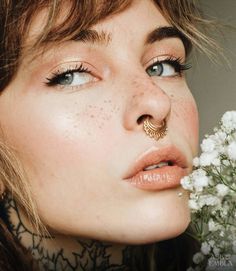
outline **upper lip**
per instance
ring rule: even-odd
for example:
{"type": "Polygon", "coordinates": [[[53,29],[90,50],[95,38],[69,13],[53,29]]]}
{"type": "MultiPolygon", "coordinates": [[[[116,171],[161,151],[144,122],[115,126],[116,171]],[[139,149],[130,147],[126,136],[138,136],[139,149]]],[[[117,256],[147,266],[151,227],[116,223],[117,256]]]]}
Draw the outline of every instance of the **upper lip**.
{"type": "Polygon", "coordinates": [[[185,155],[175,146],[171,145],[172,146],[163,147],[156,150],[150,150],[142,154],[134,163],[125,175],[126,176],[122,179],[127,179],[131,178],[141,171],[143,171],[145,167],[146,167],[163,162],[171,162],[171,165],[176,166],[178,166],[184,169],[188,168],[189,164],[185,155]]]}

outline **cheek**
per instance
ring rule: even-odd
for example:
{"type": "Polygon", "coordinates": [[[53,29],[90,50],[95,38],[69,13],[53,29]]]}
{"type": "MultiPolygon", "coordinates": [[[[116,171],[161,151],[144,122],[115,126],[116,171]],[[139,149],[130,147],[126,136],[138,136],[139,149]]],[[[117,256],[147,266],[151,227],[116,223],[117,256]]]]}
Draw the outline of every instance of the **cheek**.
{"type": "Polygon", "coordinates": [[[186,131],[187,131],[189,136],[193,136],[196,141],[198,137],[199,124],[198,115],[198,111],[195,103],[192,99],[192,101],[188,101],[186,102],[182,105],[185,110],[183,114],[183,117],[186,123],[186,131]]]}
{"type": "Polygon", "coordinates": [[[98,139],[104,132],[104,128],[100,129],[101,126],[105,126],[108,117],[101,108],[90,107],[83,111],[79,105],[69,101],[70,107],[63,105],[65,102],[57,106],[53,104],[48,105],[47,101],[36,104],[32,102],[22,104],[18,103],[15,107],[15,111],[10,114],[6,115],[7,110],[2,116],[8,116],[1,119],[8,140],[16,149],[21,161],[32,185],[32,189],[40,209],[40,214],[46,214],[52,212],[56,209],[56,204],[62,204],[60,209],[73,210],[75,202],[79,203],[81,213],[85,204],[92,201],[99,190],[97,186],[91,186],[91,182],[87,181],[90,177],[92,181],[95,175],[103,181],[104,177],[100,172],[107,172],[103,167],[101,171],[97,161],[104,161],[105,152],[101,151],[102,146],[105,142],[98,144],[98,139]],[[47,205],[51,203],[53,197],[54,206],[48,211],[47,205]],[[70,200],[61,203],[66,195],[70,195],[70,200]],[[94,116],[100,115],[100,119],[98,122],[94,116]],[[91,174],[91,167],[96,174],[91,174]]]}
{"type": "Polygon", "coordinates": [[[48,185],[52,187],[62,177],[66,179],[68,184],[71,180],[78,179],[83,180],[87,176],[90,169],[96,170],[97,161],[106,161],[106,154],[111,146],[107,143],[109,138],[109,130],[107,124],[112,116],[111,107],[106,106],[102,103],[100,107],[90,106],[84,107],[71,101],[64,100],[56,103],[55,99],[50,99],[53,103],[49,104],[48,100],[40,102],[38,98],[38,103],[36,104],[31,101],[22,104],[18,103],[15,107],[15,111],[3,120],[8,139],[17,151],[32,182],[41,190],[48,185]]]}
{"type": "Polygon", "coordinates": [[[182,100],[175,103],[172,110],[174,111],[175,119],[175,125],[177,130],[181,131],[183,137],[184,136],[186,140],[186,142],[189,142],[191,148],[194,155],[198,154],[197,153],[198,145],[199,129],[199,125],[198,112],[196,104],[193,98],[191,96],[186,99],[182,99],[182,100]]]}

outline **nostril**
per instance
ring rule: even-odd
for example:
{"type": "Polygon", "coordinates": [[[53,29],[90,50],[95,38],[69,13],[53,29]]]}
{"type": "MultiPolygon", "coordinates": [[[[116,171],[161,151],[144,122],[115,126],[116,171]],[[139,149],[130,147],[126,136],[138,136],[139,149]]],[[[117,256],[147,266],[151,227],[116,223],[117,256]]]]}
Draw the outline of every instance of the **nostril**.
{"type": "Polygon", "coordinates": [[[146,114],[141,116],[137,119],[137,121],[138,125],[142,124],[147,117],[150,117],[150,115],[146,114]]]}

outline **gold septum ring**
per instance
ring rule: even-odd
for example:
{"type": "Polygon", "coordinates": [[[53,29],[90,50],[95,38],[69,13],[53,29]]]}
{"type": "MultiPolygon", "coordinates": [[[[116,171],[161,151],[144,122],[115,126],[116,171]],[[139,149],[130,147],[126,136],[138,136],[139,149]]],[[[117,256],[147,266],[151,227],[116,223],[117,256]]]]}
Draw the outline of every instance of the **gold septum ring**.
{"type": "Polygon", "coordinates": [[[156,139],[154,140],[158,140],[162,138],[166,135],[168,130],[167,128],[167,124],[165,118],[160,125],[155,125],[150,121],[150,117],[149,117],[147,118],[146,118],[143,124],[143,128],[146,134],[150,137],[156,139]]]}

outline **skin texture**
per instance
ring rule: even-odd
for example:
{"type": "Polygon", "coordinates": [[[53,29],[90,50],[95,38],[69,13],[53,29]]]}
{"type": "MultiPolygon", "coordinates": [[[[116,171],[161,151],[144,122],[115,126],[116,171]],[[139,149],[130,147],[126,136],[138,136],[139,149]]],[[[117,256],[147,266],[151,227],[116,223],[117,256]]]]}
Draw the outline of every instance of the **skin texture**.
{"type": "MultiPolygon", "coordinates": [[[[27,172],[39,210],[40,216],[57,242],[50,241],[50,245],[44,244],[44,248],[51,253],[62,247],[66,257],[72,259],[73,252],[82,250],[78,246],[79,240],[97,240],[125,244],[145,244],[175,237],[185,230],[190,220],[189,210],[187,205],[188,195],[181,187],[155,192],[138,189],[123,181],[125,175],[136,159],[146,152],[173,145],[180,149],[187,159],[190,173],[192,157],[196,155],[198,139],[198,117],[195,103],[186,83],[184,76],[149,76],[145,69],[152,64],[154,59],[162,60],[171,57],[185,60],[185,52],[183,44],[179,38],[169,38],[144,46],[147,35],[157,27],[169,25],[152,2],[146,1],[135,1],[130,8],[121,13],[106,19],[92,28],[111,33],[110,44],[101,44],[70,42],[56,45],[32,62],[28,63],[29,59],[26,55],[15,78],[0,97],[0,118],[1,126],[8,143],[14,147],[27,172]],[[57,72],[80,66],[81,62],[93,73],[86,78],[90,81],[82,86],[49,86],[44,83],[57,72]],[[166,118],[168,122],[168,133],[163,139],[156,141],[148,137],[143,130],[143,124],[137,121],[144,115],[150,115],[156,123],[166,118]],[[183,196],[179,197],[178,192],[183,192],[183,196]]],[[[8,205],[14,233],[19,237],[14,228],[22,221],[29,227],[26,217],[16,215],[16,205],[8,205]]],[[[121,253],[126,247],[122,245],[117,245],[118,256],[113,260],[121,265],[124,258],[121,253]]],[[[32,238],[26,235],[21,241],[29,248],[32,244],[32,238]]],[[[37,17],[31,33],[37,32],[40,23],[37,17]]]]}

